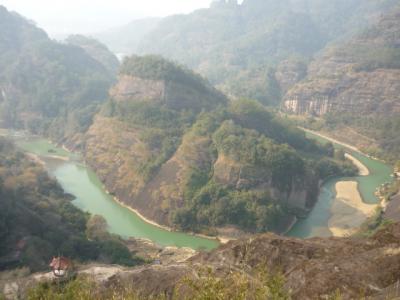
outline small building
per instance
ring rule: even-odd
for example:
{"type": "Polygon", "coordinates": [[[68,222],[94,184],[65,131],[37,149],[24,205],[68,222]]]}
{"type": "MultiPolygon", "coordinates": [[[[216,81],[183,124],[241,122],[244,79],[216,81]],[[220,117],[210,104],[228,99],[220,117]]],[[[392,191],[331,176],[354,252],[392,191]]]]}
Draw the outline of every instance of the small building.
{"type": "Polygon", "coordinates": [[[73,265],[71,260],[65,257],[60,256],[58,257],[53,257],[53,258],[49,265],[52,269],[52,271],[55,277],[60,278],[68,277],[72,275],[73,271],[73,265]]]}

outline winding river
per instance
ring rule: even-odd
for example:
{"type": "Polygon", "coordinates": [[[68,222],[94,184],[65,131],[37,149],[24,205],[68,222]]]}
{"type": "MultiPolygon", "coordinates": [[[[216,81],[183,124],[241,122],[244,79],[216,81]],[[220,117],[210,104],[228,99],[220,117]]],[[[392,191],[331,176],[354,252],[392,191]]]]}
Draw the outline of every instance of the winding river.
{"type": "MultiPolygon", "coordinates": [[[[36,138],[19,138],[15,139],[18,146],[25,151],[37,155],[44,162],[47,169],[58,181],[67,193],[73,194],[76,198],[73,202],[77,207],[92,214],[102,215],[109,225],[109,231],[127,238],[132,237],[149,239],[159,245],[164,246],[189,247],[195,249],[204,249],[209,250],[218,246],[218,241],[178,232],[168,231],[148,223],[130,210],[118,204],[105,190],[102,184],[94,172],[80,162],[79,156],[53,145],[44,139],[36,138]]],[[[359,191],[365,203],[375,203],[379,202],[374,194],[377,187],[391,180],[391,168],[381,162],[338,144],[333,144],[337,147],[342,147],[366,166],[369,170],[370,175],[351,178],[334,178],[327,181],[322,185],[318,201],[306,219],[299,220],[287,235],[304,238],[316,236],[332,236],[328,224],[331,214],[331,208],[335,198],[335,185],[338,181],[349,180],[357,180],[359,191]]],[[[328,141],[324,138],[307,132],[309,137],[324,143],[328,141]]]]}
{"type": "MultiPolygon", "coordinates": [[[[289,236],[305,238],[312,237],[324,237],[333,236],[328,226],[328,223],[331,216],[331,208],[336,196],[335,186],[337,182],[349,180],[358,182],[358,189],[364,203],[373,204],[379,203],[378,199],[375,195],[376,188],[385,183],[392,181],[391,175],[392,168],[380,161],[369,157],[338,143],[332,142],[336,148],[341,148],[364,164],[369,169],[369,175],[365,176],[360,176],[348,178],[339,177],[328,180],[322,185],[318,200],[313,209],[306,219],[299,220],[289,232],[287,235],[289,236]]],[[[330,142],[323,137],[307,131],[307,136],[322,143],[330,142]]]]}
{"type": "Polygon", "coordinates": [[[202,249],[209,250],[217,247],[219,243],[215,240],[200,237],[189,234],[165,230],[146,222],[133,212],[115,202],[111,196],[107,194],[96,174],[86,166],[81,163],[77,154],[72,154],[59,147],[56,147],[44,139],[36,138],[24,139],[26,138],[17,138],[16,143],[23,151],[37,155],[44,162],[48,172],[56,178],[66,192],[75,196],[77,198],[72,202],[77,207],[92,214],[100,215],[104,217],[108,224],[110,233],[114,233],[126,238],[131,237],[149,239],[161,246],[189,247],[195,249],[202,249]]]}

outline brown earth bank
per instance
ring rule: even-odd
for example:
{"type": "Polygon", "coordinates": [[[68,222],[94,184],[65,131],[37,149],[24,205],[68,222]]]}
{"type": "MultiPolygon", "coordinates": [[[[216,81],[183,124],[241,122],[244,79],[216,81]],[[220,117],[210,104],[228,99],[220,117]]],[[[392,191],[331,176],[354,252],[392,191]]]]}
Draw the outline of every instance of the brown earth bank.
{"type": "MultiPolygon", "coordinates": [[[[79,273],[89,275],[98,283],[105,288],[117,285],[132,286],[144,296],[163,294],[170,298],[179,282],[184,278],[200,279],[201,271],[208,267],[214,270],[215,276],[223,278],[234,271],[240,271],[252,278],[255,270],[264,269],[271,273],[278,271],[284,275],[285,281],[284,287],[290,294],[293,299],[329,299],[329,295],[340,294],[342,299],[359,299],[365,297],[369,299],[395,299],[395,289],[400,277],[400,222],[388,226],[368,238],[355,237],[341,238],[315,238],[304,240],[284,237],[271,234],[265,234],[242,240],[232,241],[209,253],[201,253],[180,263],[173,262],[157,265],[148,265],[132,268],[128,268],[112,265],[87,265],[79,267],[79,273]]],[[[41,273],[17,279],[1,280],[1,291],[11,299],[22,297],[27,287],[40,281],[49,280],[50,274],[41,273]]]]}

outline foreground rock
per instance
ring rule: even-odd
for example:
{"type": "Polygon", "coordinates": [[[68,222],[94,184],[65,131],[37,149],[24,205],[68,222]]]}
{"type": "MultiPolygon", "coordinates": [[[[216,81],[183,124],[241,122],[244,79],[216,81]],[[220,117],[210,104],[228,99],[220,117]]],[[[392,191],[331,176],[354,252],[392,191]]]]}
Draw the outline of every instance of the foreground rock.
{"type": "MultiPolygon", "coordinates": [[[[149,265],[132,268],[108,265],[92,265],[82,266],[78,272],[82,274],[88,274],[96,281],[106,288],[114,284],[134,286],[142,295],[161,294],[172,295],[178,283],[184,278],[197,278],[201,269],[208,266],[215,270],[215,275],[223,277],[234,270],[244,271],[250,278],[256,269],[262,267],[272,272],[279,269],[286,278],[285,288],[289,291],[294,299],[325,299],[339,291],[343,299],[357,299],[365,295],[369,299],[391,299],[397,296],[395,287],[399,279],[400,269],[400,224],[396,223],[386,228],[369,238],[317,238],[302,240],[267,234],[240,241],[233,241],[209,253],[202,253],[195,256],[185,262],[162,265],[149,265]]],[[[23,295],[23,291],[29,286],[41,280],[48,280],[50,274],[36,274],[17,280],[13,279],[1,282],[1,289],[7,296],[23,295]]]]}

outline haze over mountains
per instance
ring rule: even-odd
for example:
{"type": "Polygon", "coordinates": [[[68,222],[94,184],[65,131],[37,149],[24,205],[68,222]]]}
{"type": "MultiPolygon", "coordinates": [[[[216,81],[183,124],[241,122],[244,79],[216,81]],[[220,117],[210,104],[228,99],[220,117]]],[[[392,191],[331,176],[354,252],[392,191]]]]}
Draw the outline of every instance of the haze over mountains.
{"type": "MultiPolygon", "coordinates": [[[[221,289],[222,299],[229,299],[237,289],[254,298],[261,293],[273,299],[311,299],[315,296],[329,298],[340,292],[346,300],[361,295],[384,297],[389,289],[397,283],[400,270],[398,246],[399,224],[388,225],[379,210],[357,237],[308,241],[258,234],[267,232],[284,233],[300,218],[305,218],[316,202],[324,183],[330,178],[356,176],[358,170],[345,156],[343,151],[308,138],[298,125],[328,133],[392,164],[400,159],[400,3],[396,0],[244,0],[240,5],[234,0],[215,0],[210,7],[185,15],[136,20],[126,26],[95,35],[100,40],[80,35],[71,35],[63,42],[57,42],[25,17],[0,5],[0,127],[41,136],[80,154],[85,166],[93,169],[108,193],[149,220],[179,231],[217,236],[223,234],[233,237],[253,235],[248,239],[232,242],[210,253],[199,254],[188,262],[175,262],[162,266],[147,265],[134,269],[104,266],[113,275],[94,283],[108,287],[97,291],[98,298],[134,282],[143,289],[144,297],[159,292],[172,298],[187,274],[196,283],[188,284],[188,294],[200,295],[199,290],[221,289]],[[114,52],[134,54],[119,62],[114,52]],[[201,266],[210,267],[215,273],[202,274],[201,266]],[[200,287],[190,292],[197,283],[200,287]]],[[[108,233],[105,221],[98,217],[91,218],[71,205],[70,198],[39,164],[18,151],[9,141],[0,139],[0,205],[7,210],[0,210],[0,268],[29,266],[33,271],[46,269],[46,256],[64,249],[66,254],[82,263],[90,260],[128,265],[147,262],[136,257],[136,250],[130,253],[124,241],[108,233]]],[[[47,285],[36,288],[34,299],[50,299],[60,292],[47,285]]],[[[16,292],[24,294],[36,277],[25,276],[16,292]]],[[[76,292],[85,283],[79,278],[62,291],[76,292]]],[[[398,184],[388,185],[387,199],[398,192],[398,184]]],[[[0,279],[0,298],[10,282],[0,279]]]]}

